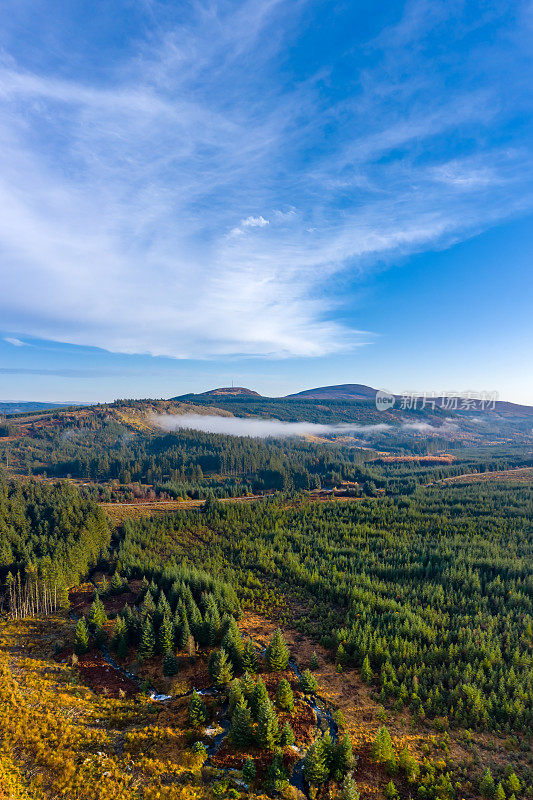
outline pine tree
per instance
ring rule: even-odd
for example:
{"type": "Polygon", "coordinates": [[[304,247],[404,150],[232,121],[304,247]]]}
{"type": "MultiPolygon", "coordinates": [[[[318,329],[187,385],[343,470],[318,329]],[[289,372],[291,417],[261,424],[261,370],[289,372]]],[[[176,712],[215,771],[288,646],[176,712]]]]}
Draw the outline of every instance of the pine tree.
{"type": "Polygon", "coordinates": [[[128,640],[126,635],[122,635],[119,640],[117,647],[117,654],[119,658],[123,659],[127,657],[128,651],[128,640]]]}
{"type": "Polygon", "coordinates": [[[392,779],[385,788],[385,795],[387,798],[387,800],[395,800],[398,796],[398,791],[392,779]]]}
{"type": "Polygon", "coordinates": [[[292,712],[294,705],[293,693],[289,683],[286,679],[282,679],[279,684],[276,693],[276,703],[279,709],[283,711],[292,712]]]}
{"type": "Polygon", "coordinates": [[[243,660],[244,648],[241,634],[234,618],[230,618],[226,632],[222,640],[222,646],[228,654],[231,660],[234,669],[239,672],[243,669],[243,660]]]}
{"type": "Polygon", "coordinates": [[[111,583],[111,592],[114,594],[120,594],[123,589],[123,580],[117,570],[112,576],[111,583]]]}
{"type": "Polygon", "coordinates": [[[285,642],[280,629],[278,628],[274,633],[266,650],[266,660],[269,667],[272,671],[280,671],[286,669],[289,659],[289,650],[285,642]]]}
{"type": "Polygon", "coordinates": [[[252,676],[247,672],[245,672],[242,677],[240,681],[240,686],[242,693],[252,709],[252,699],[256,683],[252,676]]]}
{"type": "Polygon", "coordinates": [[[220,688],[224,687],[232,681],[233,677],[232,667],[228,656],[225,650],[221,648],[220,650],[214,652],[209,661],[209,671],[215,685],[220,688]]]}
{"type": "Polygon", "coordinates": [[[238,702],[234,710],[231,723],[230,736],[233,743],[238,747],[244,748],[249,744],[251,737],[251,718],[250,711],[245,701],[241,698],[238,702]]]}
{"type": "Polygon", "coordinates": [[[74,652],[78,655],[83,655],[89,650],[89,636],[87,626],[83,617],[81,617],[76,626],[74,645],[74,652]]]}
{"type": "Polygon", "coordinates": [[[259,677],[254,686],[250,701],[250,705],[253,718],[257,721],[260,708],[264,701],[268,701],[269,699],[268,692],[262,679],[259,677]]]}
{"type": "Polygon", "coordinates": [[[107,620],[107,617],[104,606],[99,596],[98,592],[96,592],[95,598],[90,608],[88,618],[89,622],[97,628],[101,628],[107,620]]]}
{"type": "Polygon", "coordinates": [[[314,671],[318,670],[319,668],[319,663],[318,658],[316,652],[313,652],[312,659],[311,657],[310,664],[310,669],[314,671]]]}
{"type": "Polygon", "coordinates": [[[287,747],[293,745],[295,741],[294,733],[288,722],[286,722],[281,732],[280,737],[280,743],[281,747],[287,747]]]}
{"type": "Polygon", "coordinates": [[[139,656],[142,660],[150,658],[154,655],[155,649],[155,638],[153,626],[151,620],[147,617],[143,625],[139,647],[139,656]]]}
{"type": "Polygon", "coordinates": [[[110,645],[113,650],[118,650],[119,643],[121,639],[125,637],[126,633],[126,624],[124,619],[119,615],[117,615],[114,625],[113,634],[110,645]]]}
{"type": "Polygon", "coordinates": [[[190,724],[196,727],[204,724],[207,718],[207,709],[200,695],[194,690],[190,700],[188,716],[190,724]]]}
{"type": "Polygon", "coordinates": [[[254,760],[250,757],[248,757],[245,762],[243,767],[242,774],[244,782],[249,786],[254,781],[256,774],[256,769],[254,760]]]}
{"type": "Polygon", "coordinates": [[[373,759],[379,763],[388,763],[394,759],[394,750],[389,731],[385,726],[379,727],[379,729],[371,749],[371,755],[373,759]]]}
{"type": "Polygon", "coordinates": [[[312,673],[307,668],[301,676],[300,681],[300,687],[303,692],[307,694],[315,692],[317,688],[317,682],[312,673]]]}
{"type": "Polygon", "coordinates": [[[506,800],[506,797],[505,792],[503,786],[501,782],[499,782],[496,788],[495,796],[495,800],[506,800]]]}
{"type": "Polygon", "coordinates": [[[360,800],[360,796],[358,792],[354,781],[350,774],[346,774],[344,778],[341,789],[341,796],[340,800],[360,800]]]}
{"type": "Polygon", "coordinates": [[[162,619],[158,635],[158,642],[159,652],[165,655],[174,650],[174,634],[173,625],[170,616],[165,613],[162,619]]]}
{"type": "Polygon", "coordinates": [[[181,650],[185,650],[187,646],[191,633],[186,612],[184,608],[183,610],[180,626],[179,639],[179,646],[181,650]]]}
{"type": "Polygon", "coordinates": [[[411,754],[407,748],[402,748],[399,753],[398,762],[400,768],[405,774],[409,782],[414,782],[420,773],[420,768],[415,758],[411,754]]]}
{"type": "Polygon", "coordinates": [[[272,761],[267,770],[265,778],[265,785],[268,790],[277,794],[282,792],[287,782],[287,775],[283,763],[282,752],[276,752],[272,761]]]}
{"type": "Polygon", "coordinates": [[[179,668],[179,664],[178,660],[176,656],[172,651],[168,651],[163,658],[162,664],[163,674],[168,677],[174,676],[178,674],[179,668]]]}
{"type": "Polygon", "coordinates": [[[343,736],[333,748],[332,761],[332,772],[336,780],[339,781],[346,774],[353,764],[353,754],[351,741],[347,735],[343,736]]]}
{"type": "Polygon", "coordinates": [[[361,670],[361,676],[362,680],[366,683],[370,683],[372,681],[373,675],[368,655],[364,658],[361,670]]]}
{"type": "Polygon", "coordinates": [[[521,783],[520,781],[514,772],[511,772],[508,777],[506,783],[508,789],[510,793],[515,794],[521,792],[521,783]]]}
{"type": "Polygon", "coordinates": [[[258,666],[258,662],[256,650],[254,645],[251,639],[247,639],[244,644],[243,650],[242,661],[243,668],[247,671],[253,673],[257,671],[258,666]]]}
{"type": "Polygon", "coordinates": [[[314,786],[318,786],[324,782],[328,777],[328,773],[324,748],[322,740],[317,740],[311,745],[306,754],[303,768],[305,777],[308,783],[314,786]]]}
{"type": "Polygon", "coordinates": [[[273,749],[277,741],[279,728],[277,716],[271,702],[267,699],[261,701],[258,711],[257,718],[257,742],[259,746],[268,749],[273,749]]]}
{"type": "Polygon", "coordinates": [[[485,798],[493,798],[495,791],[495,783],[490,768],[487,768],[483,774],[479,787],[481,795],[485,798]]]}
{"type": "Polygon", "coordinates": [[[244,700],[243,691],[242,693],[241,683],[238,679],[234,679],[230,685],[228,698],[229,708],[230,714],[232,714],[238,702],[242,699],[244,700]]]}

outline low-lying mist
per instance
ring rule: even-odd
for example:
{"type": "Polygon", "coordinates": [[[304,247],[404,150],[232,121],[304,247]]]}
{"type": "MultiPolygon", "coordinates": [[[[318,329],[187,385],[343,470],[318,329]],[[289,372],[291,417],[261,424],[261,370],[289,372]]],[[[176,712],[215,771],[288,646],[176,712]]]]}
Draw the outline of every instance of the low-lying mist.
{"type": "MultiPolygon", "coordinates": [[[[164,430],[171,431],[183,429],[190,429],[209,433],[260,438],[277,437],[291,437],[309,435],[348,434],[357,433],[367,435],[378,434],[399,429],[388,424],[374,424],[362,425],[357,423],[320,424],[308,422],[286,422],[275,419],[243,418],[209,415],[184,414],[186,415],[156,415],[152,416],[152,422],[164,430]]],[[[433,431],[440,430],[426,423],[406,423],[400,427],[404,430],[433,431]]]]}

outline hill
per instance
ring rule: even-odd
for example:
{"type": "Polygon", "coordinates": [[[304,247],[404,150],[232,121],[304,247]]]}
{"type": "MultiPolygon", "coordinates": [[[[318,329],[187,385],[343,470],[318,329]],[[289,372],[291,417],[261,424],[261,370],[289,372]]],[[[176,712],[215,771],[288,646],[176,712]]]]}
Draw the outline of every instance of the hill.
{"type": "Polygon", "coordinates": [[[287,395],[287,399],[297,398],[300,399],[331,399],[365,400],[374,399],[377,392],[375,388],[360,384],[343,384],[339,385],[320,387],[287,395]]]}

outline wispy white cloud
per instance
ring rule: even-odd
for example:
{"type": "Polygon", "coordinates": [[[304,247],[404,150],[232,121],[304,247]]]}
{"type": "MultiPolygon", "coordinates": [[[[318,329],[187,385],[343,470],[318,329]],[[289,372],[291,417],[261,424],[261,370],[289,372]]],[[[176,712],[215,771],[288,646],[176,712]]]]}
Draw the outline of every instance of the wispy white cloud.
{"type": "Polygon", "coordinates": [[[317,356],[349,349],[368,341],[367,336],[335,320],[344,291],[335,294],[333,277],[344,287],[374,265],[429,247],[443,247],[532,206],[530,153],[501,132],[523,101],[521,90],[502,80],[508,36],[464,57],[460,77],[445,52],[433,53],[430,36],[438,28],[452,48],[467,24],[444,3],[410,2],[398,23],[358,49],[369,57],[353,66],[354,79],[337,95],[324,93],[341,52],[292,82],[282,78],[279,67],[297,41],[305,20],[320,12],[320,3],[249,0],[235,4],[194,2],[179,26],[155,27],[149,37],[102,80],[22,67],[11,54],[0,71],[0,251],[2,278],[0,313],[5,331],[129,353],[143,352],[184,358],[241,354],[271,356],[317,356]],[[451,153],[449,142],[467,142],[451,153]]]}
{"type": "Polygon", "coordinates": [[[26,346],[26,343],[24,342],[18,338],[14,337],[4,337],[4,341],[7,343],[17,347],[21,347],[26,346]]]}

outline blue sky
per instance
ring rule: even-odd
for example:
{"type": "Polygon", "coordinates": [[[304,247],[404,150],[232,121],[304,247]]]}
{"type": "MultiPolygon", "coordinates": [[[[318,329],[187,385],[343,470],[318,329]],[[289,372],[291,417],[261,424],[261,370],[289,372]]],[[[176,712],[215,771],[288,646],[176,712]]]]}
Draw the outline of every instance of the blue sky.
{"type": "Polygon", "coordinates": [[[359,382],[399,391],[497,390],[504,399],[533,403],[531,84],[532,5],[524,2],[334,2],[268,0],[241,2],[64,2],[7,1],[0,36],[0,274],[0,400],[111,400],[117,397],[162,397],[234,382],[274,395],[322,384],[359,382]]]}

